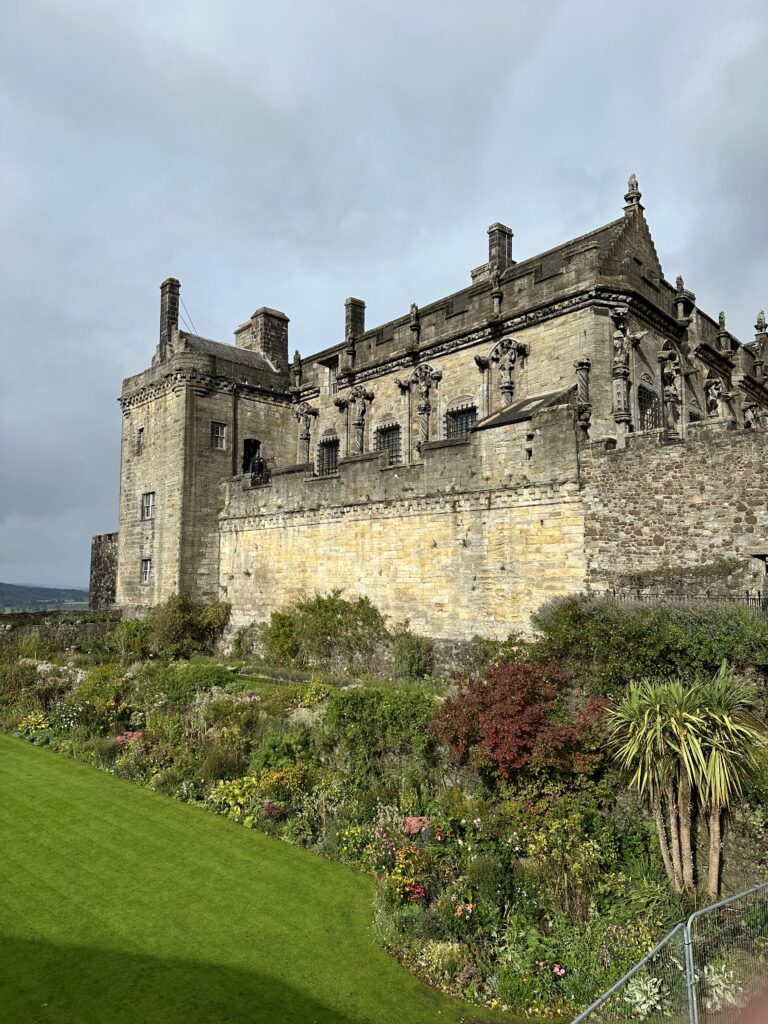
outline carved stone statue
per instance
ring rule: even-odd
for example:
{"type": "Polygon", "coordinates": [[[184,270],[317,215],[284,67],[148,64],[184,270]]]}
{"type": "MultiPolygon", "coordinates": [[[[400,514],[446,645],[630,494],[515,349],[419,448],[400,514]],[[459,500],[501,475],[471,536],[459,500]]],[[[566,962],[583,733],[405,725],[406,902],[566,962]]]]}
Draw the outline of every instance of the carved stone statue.
{"type": "Polygon", "coordinates": [[[354,454],[363,454],[364,450],[365,422],[369,404],[374,398],[373,392],[365,389],[363,385],[356,385],[352,390],[349,399],[350,403],[355,405],[356,414],[353,421],[354,433],[354,454]]]}
{"type": "Polygon", "coordinates": [[[724,390],[723,382],[718,376],[709,376],[705,382],[704,386],[705,396],[706,412],[708,417],[715,417],[720,415],[722,397],[724,390]]]}
{"type": "Polygon", "coordinates": [[[614,355],[613,359],[614,365],[627,366],[629,356],[630,342],[628,336],[620,330],[616,330],[613,334],[613,341],[614,355]]]}
{"type": "Polygon", "coordinates": [[[301,430],[299,437],[302,444],[303,463],[308,464],[311,460],[311,448],[310,448],[312,420],[318,416],[319,411],[306,402],[302,402],[293,412],[299,422],[301,430]]]}
{"type": "Polygon", "coordinates": [[[753,429],[759,426],[759,415],[757,405],[751,403],[743,406],[743,417],[744,427],[747,429],[753,429]]]}
{"type": "Polygon", "coordinates": [[[442,379],[442,371],[434,369],[427,364],[421,364],[415,368],[412,374],[406,379],[397,379],[396,384],[403,391],[409,391],[414,388],[418,389],[419,397],[417,408],[419,416],[419,439],[416,444],[417,450],[421,449],[422,444],[429,440],[429,423],[432,406],[430,400],[431,389],[442,379]]]}

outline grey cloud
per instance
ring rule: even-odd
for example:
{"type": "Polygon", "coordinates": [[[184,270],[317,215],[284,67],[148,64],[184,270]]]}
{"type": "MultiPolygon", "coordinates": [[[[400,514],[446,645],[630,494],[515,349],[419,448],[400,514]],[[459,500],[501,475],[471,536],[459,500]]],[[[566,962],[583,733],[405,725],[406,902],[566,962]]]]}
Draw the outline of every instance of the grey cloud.
{"type": "Polygon", "coordinates": [[[291,318],[291,340],[305,352],[338,340],[346,295],[361,294],[375,323],[461,286],[485,255],[485,226],[496,219],[512,224],[520,258],[617,216],[629,171],[638,172],[648,217],[668,277],[682,272],[707,310],[727,309],[732,328],[746,340],[766,289],[763,111],[768,92],[765,50],[768,16],[760,2],[620,5],[604,0],[526,2],[363,0],[250,4],[245,1],[138,3],[31,0],[6,9],[0,50],[1,186],[6,200],[0,213],[0,298],[4,311],[0,470],[0,578],[16,582],[84,583],[90,534],[116,527],[120,379],[146,366],[157,336],[157,284],[170,273],[181,277],[185,301],[201,333],[227,340],[235,325],[263,303],[284,308],[291,318]]]}

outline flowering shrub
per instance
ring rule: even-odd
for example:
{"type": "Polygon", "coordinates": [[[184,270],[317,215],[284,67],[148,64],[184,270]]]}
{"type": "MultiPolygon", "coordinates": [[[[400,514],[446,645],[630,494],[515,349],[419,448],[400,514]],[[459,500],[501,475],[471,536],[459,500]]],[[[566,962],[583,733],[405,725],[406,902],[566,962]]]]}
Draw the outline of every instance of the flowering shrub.
{"type": "Polygon", "coordinates": [[[140,742],[142,738],[142,732],[138,731],[129,731],[124,732],[116,737],[115,740],[118,746],[125,746],[126,744],[140,742]]]}

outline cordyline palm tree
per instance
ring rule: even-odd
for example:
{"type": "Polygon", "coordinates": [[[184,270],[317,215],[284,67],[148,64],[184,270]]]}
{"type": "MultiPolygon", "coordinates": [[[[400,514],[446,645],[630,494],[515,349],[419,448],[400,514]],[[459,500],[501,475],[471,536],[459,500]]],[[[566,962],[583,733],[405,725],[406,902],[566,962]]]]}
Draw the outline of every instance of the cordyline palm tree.
{"type": "Polygon", "coordinates": [[[696,691],[679,683],[646,679],[630,685],[625,697],[609,711],[609,736],[617,759],[630,774],[630,783],[650,804],[657,830],[662,857],[670,884],[675,891],[694,888],[694,876],[691,827],[693,791],[692,783],[704,761],[698,738],[701,722],[696,691]]]}
{"type": "Polygon", "coordinates": [[[735,677],[724,661],[718,672],[712,679],[702,683],[701,688],[706,715],[706,729],[702,739],[705,762],[704,772],[697,781],[704,806],[709,813],[709,863],[708,894],[713,899],[717,899],[720,893],[723,813],[728,811],[734,799],[742,795],[745,780],[758,769],[760,758],[765,754],[768,735],[765,724],[756,717],[757,694],[752,686],[735,677]]]}
{"type": "Polygon", "coordinates": [[[680,681],[646,680],[630,684],[626,695],[609,711],[609,738],[618,761],[630,774],[630,783],[650,804],[657,830],[662,857],[672,889],[692,891],[696,882],[691,826],[692,812],[697,799],[709,812],[710,839],[709,894],[716,899],[719,894],[722,815],[743,789],[744,780],[755,767],[768,737],[765,727],[755,716],[756,694],[750,686],[736,679],[724,663],[712,680],[697,679],[687,685],[680,681]]]}

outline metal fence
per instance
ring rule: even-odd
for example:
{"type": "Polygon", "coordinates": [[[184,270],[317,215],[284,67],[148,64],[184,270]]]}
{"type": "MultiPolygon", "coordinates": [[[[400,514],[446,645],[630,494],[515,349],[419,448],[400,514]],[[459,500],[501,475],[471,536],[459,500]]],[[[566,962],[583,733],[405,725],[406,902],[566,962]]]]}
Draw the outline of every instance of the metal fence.
{"type": "Polygon", "coordinates": [[[759,590],[754,592],[746,591],[742,594],[726,595],[717,595],[708,591],[700,592],[696,591],[669,593],[660,591],[640,592],[608,590],[601,595],[620,603],[650,602],[655,603],[715,604],[720,603],[735,604],[750,608],[768,616],[768,591],[759,590]]]}
{"type": "Polygon", "coordinates": [[[751,997],[768,979],[768,882],[696,912],[684,923],[680,923],[644,958],[571,1023],[634,1024],[639,1021],[649,1024],[726,1024],[735,1019],[751,997]]]}

